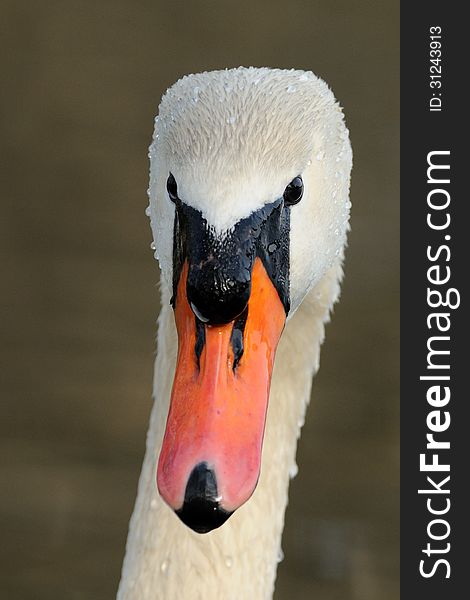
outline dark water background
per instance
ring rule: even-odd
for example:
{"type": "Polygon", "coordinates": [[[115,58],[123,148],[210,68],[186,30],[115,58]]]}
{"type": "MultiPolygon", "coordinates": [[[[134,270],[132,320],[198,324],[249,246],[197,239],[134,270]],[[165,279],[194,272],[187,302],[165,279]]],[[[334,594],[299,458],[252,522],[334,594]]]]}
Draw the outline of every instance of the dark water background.
{"type": "Polygon", "coordinates": [[[148,173],[147,150],[159,98],[169,84],[187,72],[251,64],[311,69],[328,81],[345,108],[354,150],[352,229],[342,299],[327,330],[320,371],[298,451],[299,474],[292,484],[283,545],[285,557],[279,568],[275,599],[390,600],[398,599],[398,141],[398,3],[392,0],[364,1],[219,1],[43,0],[2,0],[0,26],[2,183],[0,229],[1,264],[1,368],[0,463],[1,491],[0,597],[10,600],[105,600],[115,595],[143,451],[151,400],[158,271],[149,248],[150,232],[145,212],[148,173]]]}

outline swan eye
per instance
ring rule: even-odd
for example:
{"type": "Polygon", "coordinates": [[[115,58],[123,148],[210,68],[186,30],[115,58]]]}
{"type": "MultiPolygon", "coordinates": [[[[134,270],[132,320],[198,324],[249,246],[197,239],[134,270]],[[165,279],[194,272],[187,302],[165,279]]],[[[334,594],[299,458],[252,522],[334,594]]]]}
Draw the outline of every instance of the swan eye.
{"type": "Polygon", "coordinates": [[[303,181],[301,177],[297,176],[289,183],[285,190],[283,195],[284,201],[286,205],[293,205],[298,203],[301,199],[303,195],[304,186],[303,185],[303,181]]]}
{"type": "Polygon", "coordinates": [[[167,190],[169,197],[172,202],[176,202],[178,198],[177,193],[177,184],[175,179],[173,175],[170,173],[168,178],[167,181],[167,190]]]}

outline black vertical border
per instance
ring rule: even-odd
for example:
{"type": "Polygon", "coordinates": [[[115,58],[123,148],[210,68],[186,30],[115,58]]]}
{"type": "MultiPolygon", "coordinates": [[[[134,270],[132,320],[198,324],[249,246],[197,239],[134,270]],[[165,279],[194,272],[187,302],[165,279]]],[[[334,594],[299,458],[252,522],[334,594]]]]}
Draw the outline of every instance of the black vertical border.
{"type": "MultiPolygon", "coordinates": [[[[429,1],[425,2],[401,2],[401,68],[401,397],[401,600],[463,599],[470,596],[467,581],[470,577],[467,543],[470,476],[470,427],[468,406],[470,399],[465,380],[466,371],[470,373],[468,339],[469,331],[467,306],[470,253],[467,242],[470,237],[468,210],[470,204],[467,179],[470,171],[469,117],[467,107],[470,97],[466,98],[468,85],[470,24],[464,15],[465,3],[429,1]],[[422,552],[429,540],[438,549],[439,543],[428,539],[426,528],[432,517],[426,509],[426,496],[418,495],[418,489],[426,487],[426,474],[419,471],[419,455],[426,451],[426,417],[431,408],[426,401],[426,393],[429,383],[418,380],[426,372],[427,340],[430,334],[426,324],[426,317],[432,310],[428,308],[426,298],[428,261],[426,255],[427,245],[435,247],[447,242],[451,250],[451,287],[456,287],[461,293],[461,306],[455,310],[450,310],[452,322],[450,331],[451,399],[448,408],[451,414],[451,426],[440,438],[450,440],[450,510],[446,517],[451,527],[449,538],[441,543],[450,542],[450,553],[433,556],[447,558],[451,566],[450,579],[445,578],[446,569],[439,567],[433,577],[426,579],[419,574],[419,561],[428,557],[422,552]],[[450,160],[451,226],[445,233],[451,235],[451,241],[444,242],[444,232],[434,232],[426,225],[428,184],[426,176],[428,151],[450,150],[450,160]],[[442,90],[430,90],[430,29],[434,25],[442,28],[442,90]],[[433,92],[441,92],[442,112],[429,112],[429,100],[433,92]]],[[[444,474],[436,473],[437,481],[444,474]]]]}

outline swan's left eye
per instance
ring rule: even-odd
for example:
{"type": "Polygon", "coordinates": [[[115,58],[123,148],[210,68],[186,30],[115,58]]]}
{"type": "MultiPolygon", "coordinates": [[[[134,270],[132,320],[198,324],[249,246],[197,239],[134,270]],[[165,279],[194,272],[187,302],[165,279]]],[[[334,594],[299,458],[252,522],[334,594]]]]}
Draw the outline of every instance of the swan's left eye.
{"type": "Polygon", "coordinates": [[[169,197],[172,202],[176,202],[178,198],[177,193],[177,184],[175,179],[173,175],[170,173],[168,178],[167,181],[167,190],[169,197]]]}
{"type": "Polygon", "coordinates": [[[283,195],[285,204],[288,205],[293,205],[298,203],[302,199],[304,187],[302,177],[298,176],[292,180],[286,188],[283,195]]]}

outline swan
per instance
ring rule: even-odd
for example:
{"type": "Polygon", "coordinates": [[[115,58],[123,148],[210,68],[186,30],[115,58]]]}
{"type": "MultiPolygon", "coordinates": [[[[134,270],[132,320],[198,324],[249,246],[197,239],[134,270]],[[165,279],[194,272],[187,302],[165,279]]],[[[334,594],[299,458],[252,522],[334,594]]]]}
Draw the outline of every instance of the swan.
{"type": "Polygon", "coordinates": [[[330,312],[339,295],[350,208],[349,187],[352,153],[343,113],[326,83],[309,71],[244,67],[185,76],[169,88],[161,100],[150,151],[149,208],[155,254],[161,269],[161,310],[158,320],[157,353],[154,370],[153,405],[136,502],[130,524],[117,600],[267,599],[273,594],[290,479],[296,474],[295,451],[310,394],[312,378],[319,366],[319,351],[330,312]]]}

